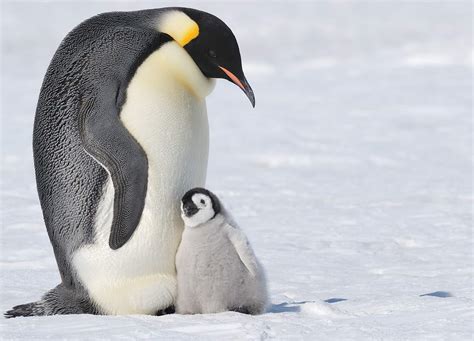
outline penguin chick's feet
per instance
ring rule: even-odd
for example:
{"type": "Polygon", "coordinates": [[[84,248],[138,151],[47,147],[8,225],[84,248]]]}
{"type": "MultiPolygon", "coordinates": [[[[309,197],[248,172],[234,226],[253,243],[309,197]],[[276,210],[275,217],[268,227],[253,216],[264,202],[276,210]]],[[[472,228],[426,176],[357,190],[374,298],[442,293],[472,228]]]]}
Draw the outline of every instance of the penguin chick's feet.
{"type": "Polygon", "coordinates": [[[262,305],[255,305],[253,306],[243,306],[236,308],[230,310],[233,311],[238,312],[244,314],[257,315],[261,314],[265,312],[265,307],[262,305]]]}
{"type": "Polygon", "coordinates": [[[172,305],[164,309],[159,310],[155,315],[156,316],[160,316],[164,315],[173,314],[175,313],[175,309],[174,305],[172,305]]]}

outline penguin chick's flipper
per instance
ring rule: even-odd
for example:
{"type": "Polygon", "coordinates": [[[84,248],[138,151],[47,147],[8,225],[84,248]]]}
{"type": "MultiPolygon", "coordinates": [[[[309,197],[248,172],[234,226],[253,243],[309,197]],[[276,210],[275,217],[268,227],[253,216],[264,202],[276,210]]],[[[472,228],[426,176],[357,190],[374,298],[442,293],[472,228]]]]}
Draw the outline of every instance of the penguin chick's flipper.
{"type": "Polygon", "coordinates": [[[227,225],[227,235],[229,239],[234,247],[240,259],[247,269],[252,276],[255,277],[258,271],[257,259],[244,233],[239,229],[229,225],[227,225]]]}
{"type": "Polygon", "coordinates": [[[83,100],[79,116],[79,130],[85,151],[90,155],[106,169],[112,180],[114,188],[114,197],[113,218],[109,242],[110,249],[115,250],[123,246],[132,236],[140,220],[144,206],[147,187],[148,162],[145,152],[120,121],[115,101],[118,85],[115,90],[111,88],[107,96],[102,95],[100,99],[90,97],[83,100]]]}

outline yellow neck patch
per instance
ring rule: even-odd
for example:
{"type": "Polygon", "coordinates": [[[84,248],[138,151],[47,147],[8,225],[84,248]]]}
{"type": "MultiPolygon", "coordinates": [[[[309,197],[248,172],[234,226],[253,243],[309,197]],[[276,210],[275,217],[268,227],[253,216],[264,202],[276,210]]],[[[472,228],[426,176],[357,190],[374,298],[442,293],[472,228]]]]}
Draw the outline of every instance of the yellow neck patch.
{"type": "Polygon", "coordinates": [[[180,11],[171,11],[164,14],[159,19],[157,27],[159,31],[167,34],[171,36],[179,45],[183,47],[199,35],[199,27],[196,22],[184,13],[180,11]]]}

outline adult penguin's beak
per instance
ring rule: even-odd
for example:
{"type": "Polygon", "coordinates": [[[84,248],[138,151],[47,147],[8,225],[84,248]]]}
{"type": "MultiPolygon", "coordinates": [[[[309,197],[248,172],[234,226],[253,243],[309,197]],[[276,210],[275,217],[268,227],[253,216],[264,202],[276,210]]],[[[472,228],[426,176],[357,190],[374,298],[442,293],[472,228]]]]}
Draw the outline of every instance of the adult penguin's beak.
{"type": "Polygon", "coordinates": [[[255,107],[255,97],[252,89],[242,71],[239,77],[237,76],[227,69],[221,66],[218,67],[226,74],[226,75],[228,79],[229,80],[234,83],[241,88],[246,95],[250,101],[253,107],[255,107]]]}

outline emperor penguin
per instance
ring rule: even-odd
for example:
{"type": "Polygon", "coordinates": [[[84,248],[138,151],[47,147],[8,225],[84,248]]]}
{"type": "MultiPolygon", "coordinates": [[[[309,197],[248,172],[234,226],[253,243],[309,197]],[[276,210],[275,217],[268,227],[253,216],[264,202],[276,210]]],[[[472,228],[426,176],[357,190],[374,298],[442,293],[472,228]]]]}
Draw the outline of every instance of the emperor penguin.
{"type": "Polygon", "coordinates": [[[252,249],[245,235],[213,193],[203,188],[194,188],[184,195],[181,202],[182,216],[185,227],[176,257],[178,288],[176,311],[182,314],[215,313],[231,310],[251,314],[260,314],[264,312],[268,301],[265,274],[252,249]]]}
{"type": "Polygon", "coordinates": [[[63,40],[52,59],[44,79],[39,97],[34,124],[33,145],[37,187],[45,223],[61,276],[61,283],[36,302],[20,305],[5,313],[5,317],[63,314],[155,314],[173,306],[177,293],[175,259],[183,228],[179,204],[181,196],[190,188],[205,185],[208,157],[208,121],[205,98],[212,91],[215,78],[227,79],[242,89],[254,107],[255,103],[253,92],[243,73],[239,48],[233,33],[223,21],[211,14],[190,8],[163,8],[128,12],[113,12],[100,14],[85,21],[71,31],[63,40]]]}

